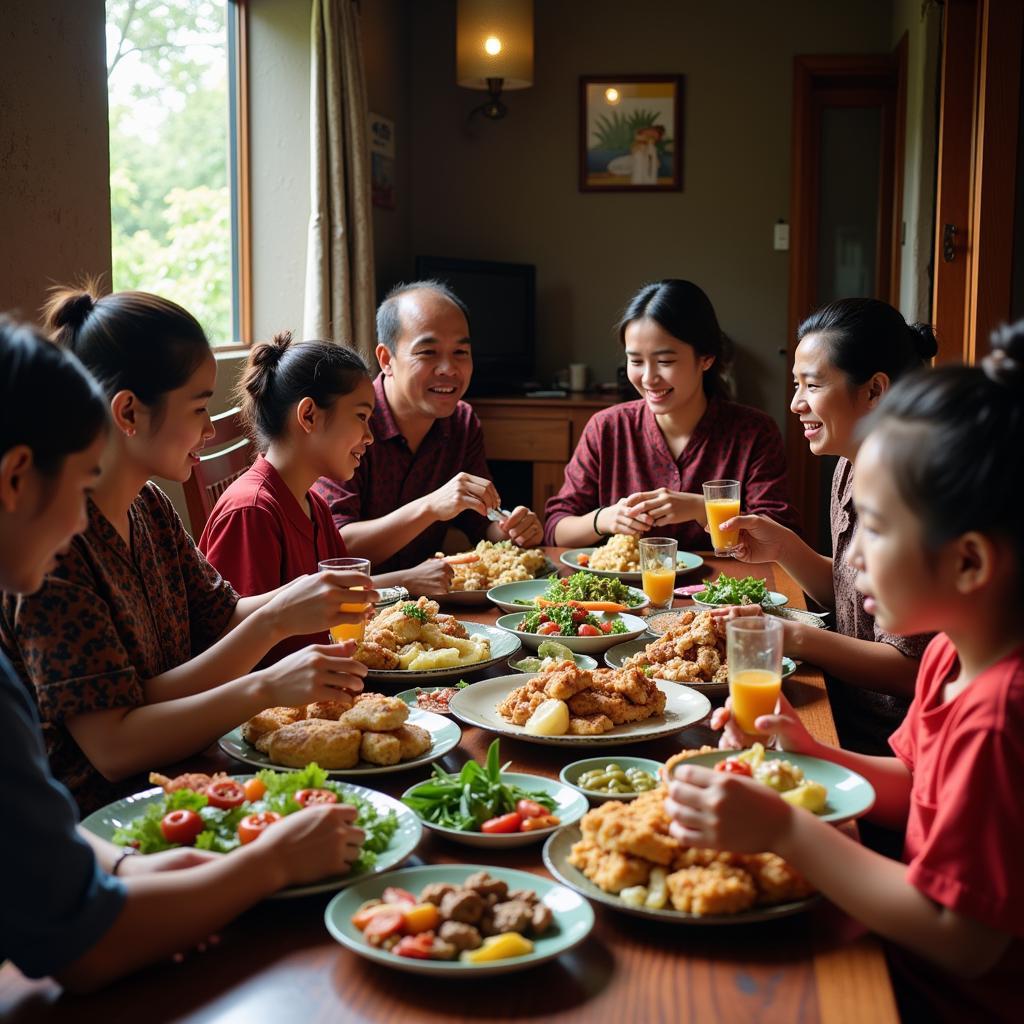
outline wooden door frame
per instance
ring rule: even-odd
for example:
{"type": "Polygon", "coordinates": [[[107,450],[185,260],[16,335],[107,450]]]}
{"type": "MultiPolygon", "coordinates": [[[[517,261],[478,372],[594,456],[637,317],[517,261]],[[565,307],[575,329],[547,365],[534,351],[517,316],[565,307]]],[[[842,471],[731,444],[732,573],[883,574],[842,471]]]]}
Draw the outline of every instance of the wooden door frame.
{"type": "MultiPolygon", "coordinates": [[[[794,58],[792,159],[790,216],[791,230],[788,332],[785,388],[788,395],[798,326],[815,306],[817,261],[812,256],[816,253],[818,228],[820,131],[817,115],[822,96],[828,94],[830,105],[882,106],[883,118],[878,243],[876,255],[876,291],[881,297],[898,300],[900,269],[900,226],[902,215],[902,166],[907,46],[904,37],[892,55],[802,56],[794,58]]],[[[815,548],[819,541],[820,460],[809,452],[798,422],[790,417],[786,432],[787,465],[791,493],[802,518],[806,539],[815,548]]]]}

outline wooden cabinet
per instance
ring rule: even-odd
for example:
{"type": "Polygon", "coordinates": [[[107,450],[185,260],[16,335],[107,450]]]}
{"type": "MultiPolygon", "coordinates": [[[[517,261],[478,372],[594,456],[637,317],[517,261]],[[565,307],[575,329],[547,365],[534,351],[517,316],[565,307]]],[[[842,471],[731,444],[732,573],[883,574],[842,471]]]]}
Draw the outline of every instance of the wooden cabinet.
{"type": "Polygon", "coordinates": [[[482,425],[488,461],[507,507],[520,503],[527,504],[541,516],[547,500],[561,489],[565,469],[586,424],[595,413],[621,401],[618,395],[577,395],[565,398],[483,397],[469,400],[482,425]],[[503,483],[502,476],[513,482],[503,483]]]}

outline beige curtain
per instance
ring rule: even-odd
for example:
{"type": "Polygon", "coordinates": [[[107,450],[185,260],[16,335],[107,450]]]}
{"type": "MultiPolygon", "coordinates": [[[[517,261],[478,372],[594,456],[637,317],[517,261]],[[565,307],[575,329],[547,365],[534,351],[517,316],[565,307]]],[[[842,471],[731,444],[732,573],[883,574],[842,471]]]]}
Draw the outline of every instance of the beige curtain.
{"type": "Polygon", "coordinates": [[[326,338],[350,344],[375,366],[374,287],[370,165],[366,92],[357,6],[352,0],[313,0],[311,35],[311,201],[306,268],[303,337],[310,339],[326,338]]]}

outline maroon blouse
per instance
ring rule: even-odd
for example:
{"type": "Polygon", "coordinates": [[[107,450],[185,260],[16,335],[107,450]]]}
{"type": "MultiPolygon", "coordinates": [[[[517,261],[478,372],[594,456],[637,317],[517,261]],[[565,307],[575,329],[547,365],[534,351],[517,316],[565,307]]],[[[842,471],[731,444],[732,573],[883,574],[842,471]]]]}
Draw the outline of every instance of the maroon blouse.
{"type": "MultiPolygon", "coordinates": [[[[790,528],[798,529],[799,519],[789,500],[783,442],[779,429],[768,415],[752,408],[719,399],[712,399],[678,459],[673,458],[663,435],[645,401],[641,399],[600,411],[589,420],[566,471],[562,489],[546,503],[545,543],[554,544],[554,528],[563,517],[588,514],[599,507],[612,505],[627,495],[664,486],[672,491],[701,493],[703,482],[718,479],[734,479],[742,482],[741,503],[743,512],[763,514],[790,528]]],[[[707,549],[711,543],[704,527],[693,521],[658,527],[658,534],[676,538],[683,549],[707,549]]]]}
{"type": "MultiPolygon", "coordinates": [[[[377,400],[370,420],[374,443],[369,446],[352,478],[345,482],[323,477],[312,487],[328,504],[336,527],[341,530],[347,523],[377,519],[437,489],[461,472],[490,479],[484,451],[482,427],[469,404],[460,401],[452,416],[435,421],[415,453],[411,451],[387,402],[382,373],[373,381],[377,400]]],[[[450,522],[435,522],[390,558],[372,567],[375,575],[412,567],[435,555],[442,547],[447,530],[452,527],[462,530],[474,543],[484,537],[488,524],[484,516],[467,510],[450,522]]]]}

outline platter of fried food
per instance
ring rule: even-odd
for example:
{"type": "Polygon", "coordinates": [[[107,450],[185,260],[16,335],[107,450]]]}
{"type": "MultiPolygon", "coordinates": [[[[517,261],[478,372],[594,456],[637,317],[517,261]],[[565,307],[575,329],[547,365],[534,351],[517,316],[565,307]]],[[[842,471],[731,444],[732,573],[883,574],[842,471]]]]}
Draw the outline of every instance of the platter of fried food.
{"type": "Polygon", "coordinates": [[[541,578],[557,572],[557,568],[539,548],[523,549],[509,541],[493,542],[482,539],[473,550],[449,556],[439,554],[454,570],[448,593],[431,596],[436,600],[446,604],[467,605],[484,605],[488,603],[486,592],[497,585],[541,578]]]}
{"type": "MultiPolygon", "coordinates": [[[[727,692],[728,678],[723,620],[715,620],[710,612],[688,609],[678,615],[677,623],[655,640],[648,642],[642,637],[615,646],[605,653],[605,663],[612,668],[636,668],[652,678],[686,684],[710,695],[727,692]]],[[[783,657],[783,678],[796,671],[796,662],[783,657]]]]}
{"type": "MultiPolygon", "coordinates": [[[[602,546],[571,549],[561,555],[560,561],[574,570],[585,570],[600,576],[613,576],[628,584],[642,584],[638,538],[626,535],[614,535],[602,546]]],[[[691,552],[677,551],[677,573],[689,572],[704,564],[704,558],[691,552]]]]}
{"type": "Polygon", "coordinates": [[[430,763],[457,746],[462,734],[458,725],[445,716],[410,708],[402,699],[377,693],[364,693],[354,697],[342,693],[339,700],[296,707],[277,707],[264,710],[218,741],[221,749],[236,760],[261,768],[273,767],[297,770],[314,761],[334,776],[357,776],[390,773],[430,763]]]}
{"type": "Polygon", "coordinates": [[[440,612],[437,602],[424,596],[416,600],[397,604],[380,612],[367,624],[364,637],[357,647],[354,657],[367,666],[369,681],[437,681],[458,676],[470,669],[476,670],[498,662],[517,653],[521,647],[520,639],[504,630],[478,623],[463,622],[440,612]]]}
{"type": "Polygon", "coordinates": [[[555,878],[589,899],[637,916],[698,925],[737,925],[789,915],[806,909],[817,899],[811,886],[782,859],[773,853],[739,854],[683,846],[668,832],[669,820],[664,808],[666,789],[661,786],[628,802],[609,801],[589,811],[577,825],[561,829],[548,839],[542,852],[545,865],[555,878]]]}
{"type": "Polygon", "coordinates": [[[451,712],[462,721],[505,736],[546,745],[589,746],[622,745],[672,735],[705,718],[711,711],[709,699],[691,688],[674,683],[651,680],[638,670],[597,669],[590,672],[562,662],[539,673],[509,675],[478,682],[457,694],[450,702],[451,712]]]}

